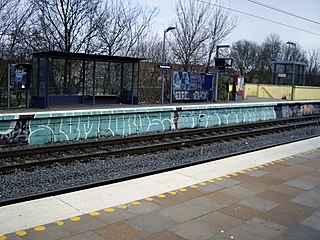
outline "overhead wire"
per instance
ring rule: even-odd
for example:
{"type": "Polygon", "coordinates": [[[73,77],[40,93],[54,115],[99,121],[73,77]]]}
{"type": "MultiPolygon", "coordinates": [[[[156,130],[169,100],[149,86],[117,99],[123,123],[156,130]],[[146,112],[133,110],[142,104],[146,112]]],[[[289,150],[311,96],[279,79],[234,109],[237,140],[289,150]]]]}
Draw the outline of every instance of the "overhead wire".
{"type": "Polygon", "coordinates": [[[319,24],[320,26],[320,22],[312,20],[312,19],[307,18],[297,15],[293,13],[288,12],[282,9],[278,8],[272,6],[258,1],[252,0],[246,0],[248,1],[255,4],[271,9],[275,11],[277,11],[294,17],[307,21],[317,24],[319,24]]]}
{"type": "Polygon", "coordinates": [[[267,21],[284,26],[294,29],[298,30],[312,34],[319,36],[320,36],[320,34],[318,33],[313,32],[305,29],[300,28],[287,24],[276,21],[266,18],[262,17],[252,14],[238,10],[228,7],[226,7],[213,3],[202,0],[196,0],[196,1],[211,5],[224,9],[238,13],[252,17],[267,21]]]}

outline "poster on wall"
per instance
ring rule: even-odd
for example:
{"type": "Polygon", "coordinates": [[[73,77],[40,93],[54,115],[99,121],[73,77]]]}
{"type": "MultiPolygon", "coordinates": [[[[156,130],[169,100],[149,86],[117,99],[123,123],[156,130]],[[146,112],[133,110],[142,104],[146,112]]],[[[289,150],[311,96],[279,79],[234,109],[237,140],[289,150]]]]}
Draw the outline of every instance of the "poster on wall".
{"type": "Polygon", "coordinates": [[[182,72],[178,71],[173,71],[172,82],[172,91],[173,101],[207,101],[212,98],[213,78],[213,74],[205,73],[182,72]]]}

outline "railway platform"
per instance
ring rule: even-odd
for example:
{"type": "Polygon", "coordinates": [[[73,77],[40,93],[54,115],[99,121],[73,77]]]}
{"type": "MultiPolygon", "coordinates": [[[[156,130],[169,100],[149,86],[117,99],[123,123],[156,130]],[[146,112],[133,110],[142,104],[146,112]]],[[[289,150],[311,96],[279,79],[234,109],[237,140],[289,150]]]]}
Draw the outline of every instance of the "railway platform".
{"type": "Polygon", "coordinates": [[[163,239],[183,240],[188,239],[238,239],[242,240],[253,239],[274,239],[278,240],[299,239],[320,239],[320,137],[236,156],[191,167],[100,187],[7,206],[0,207],[0,239],[30,239],[34,240],[43,239],[51,240],[56,239],[69,240],[136,239],[150,240],[163,239]]]}

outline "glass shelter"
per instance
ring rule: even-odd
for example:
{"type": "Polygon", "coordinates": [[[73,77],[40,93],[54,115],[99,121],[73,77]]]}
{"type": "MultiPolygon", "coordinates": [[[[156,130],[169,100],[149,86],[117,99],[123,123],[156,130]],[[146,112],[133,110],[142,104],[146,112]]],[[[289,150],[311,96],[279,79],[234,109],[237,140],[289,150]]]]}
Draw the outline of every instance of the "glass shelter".
{"type": "Polygon", "coordinates": [[[47,108],[51,105],[84,104],[105,104],[120,103],[137,104],[138,100],[138,88],[139,64],[142,58],[123,57],[78,53],[70,53],[64,52],[51,51],[47,52],[33,53],[33,76],[31,84],[31,94],[32,107],[39,108],[47,108]]]}
{"type": "Polygon", "coordinates": [[[306,65],[305,63],[290,61],[273,61],[272,64],[272,83],[278,85],[291,85],[292,87],[296,85],[300,85],[301,86],[305,85],[305,77],[306,65]]]}

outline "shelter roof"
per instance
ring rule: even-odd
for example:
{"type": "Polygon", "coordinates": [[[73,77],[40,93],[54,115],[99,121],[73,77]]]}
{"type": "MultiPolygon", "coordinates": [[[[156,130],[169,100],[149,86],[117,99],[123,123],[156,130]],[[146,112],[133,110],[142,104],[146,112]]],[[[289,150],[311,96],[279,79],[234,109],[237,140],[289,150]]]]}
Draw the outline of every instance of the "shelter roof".
{"type": "Polygon", "coordinates": [[[122,56],[111,56],[94,54],[78,53],[69,52],[51,51],[47,51],[45,52],[39,52],[33,53],[33,57],[48,58],[66,59],[79,60],[95,61],[106,62],[127,63],[137,63],[143,60],[145,60],[145,58],[124,57],[122,56]]]}

